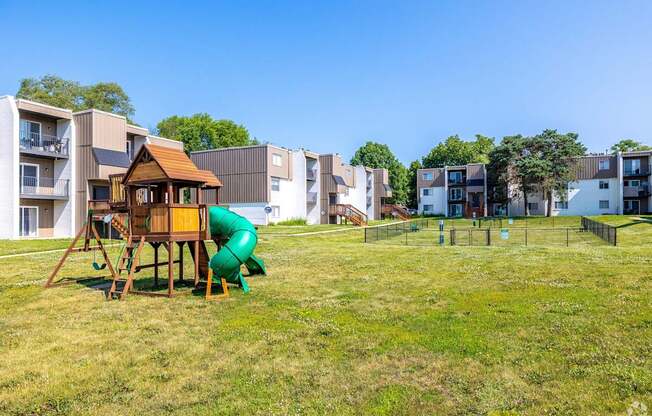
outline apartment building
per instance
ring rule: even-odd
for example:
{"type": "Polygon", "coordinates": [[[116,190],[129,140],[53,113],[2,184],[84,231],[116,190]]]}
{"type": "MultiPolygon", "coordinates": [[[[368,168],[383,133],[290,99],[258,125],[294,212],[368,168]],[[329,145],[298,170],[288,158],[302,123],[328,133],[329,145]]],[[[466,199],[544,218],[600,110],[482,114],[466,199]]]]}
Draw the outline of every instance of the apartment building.
{"type": "Polygon", "coordinates": [[[462,166],[447,166],[443,168],[419,169],[417,173],[417,187],[418,209],[419,214],[432,215],[441,215],[449,217],[481,217],[487,215],[487,178],[485,166],[481,164],[470,164],[462,166]]]}
{"type": "Polygon", "coordinates": [[[264,225],[294,218],[305,218],[309,224],[334,223],[342,221],[346,213],[357,212],[369,219],[379,218],[380,210],[375,210],[374,201],[381,201],[375,192],[374,170],[359,166],[353,166],[343,163],[340,156],[336,154],[320,155],[303,149],[293,150],[268,144],[261,145],[191,152],[191,159],[199,168],[212,171],[223,183],[219,196],[219,201],[257,225],[264,225]]]}
{"type": "Polygon", "coordinates": [[[0,238],[61,237],[70,236],[74,231],[75,200],[72,193],[75,167],[75,128],[71,111],[9,96],[2,96],[0,100],[0,141],[3,151],[0,156],[0,165],[2,173],[0,177],[0,188],[5,193],[0,202],[0,238]]]}
{"type": "MultiPolygon", "coordinates": [[[[570,182],[565,196],[553,195],[550,215],[587,215],[620,214],[632,215],[649,213],[652,206],[649,177],[651,172],[652,151],[624,152],[614,155],[602,154],[582,156],[577,158],[573,167],[574,180],[570,182]]],[[[468,165],[460,167],[449,167],[438,169],[419,169],[417,182],[420,213],[438,215],[471,217],[475,211],[476,216],[486,215],[503,216],[501,215],[522,216],[526,214],[525,198],[513,187],[508,190],[509,201],[487,201],[486,170],[480,165],[468,165]],[[484,191],[481,185],[484,181],[484,191]]],[[[547,198],[540,192],[528,193],[527,212],[531,215],[548,215],[549,204],[547,198]]]]}
{"type": "Polygon", "coordinates": [[[0,187],[9,195],[0,202],[0,238],[14,239],[21,238],[72,237],[80,229],[86,219],[87,201],[93,199],[108,199],[109,182],[108,175],[125,172],[133,157],[143,144],[148,143],[183,149],[182,143],[150,135],[146,129],[127,123],[125,117],[93,109],[74,113],[69,110],[3,95],[0,99],[0,142],[5,150],[0,157],[0,166],[5,174],[0,177],[0,187]]]}

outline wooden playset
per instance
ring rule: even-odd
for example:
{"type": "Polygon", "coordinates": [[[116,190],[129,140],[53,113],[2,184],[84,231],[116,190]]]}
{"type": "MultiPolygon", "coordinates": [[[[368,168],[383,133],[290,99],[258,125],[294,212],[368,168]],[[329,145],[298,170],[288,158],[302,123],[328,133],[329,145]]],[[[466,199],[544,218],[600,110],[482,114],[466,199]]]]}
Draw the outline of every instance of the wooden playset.
{"type": "Polygon", "coordinates": [[[188,245],[194,266],[194,285],[196,289],[205,284],[205,298],[220,299],[228,296],[228,283],[237,284],[248,292],[248,287],[240,269],[243,263],[251,274],[266,274],[264,263],[252,253],[257,243],[256,230],[246,219],[218,205],[219,189],[222,185],[212,172],[199,170],[183,151],[155,145],[147,144],[142,147],[125,174],[110,175],[110,200],[89,200],[87,220],[48,278],[45,287],[52,287],[57,274],[70,255],[77,252],[101,252],[104,263],[92,262],[96,270],[108,269],[112,280],[107,299],[124,299],[128,293],[141,295],[173,297],[180,292],[175,292],[175,264],[179,265],[178,284],[184,284],[184,246],[188,245]],[[96,221],[103,221],[117,230],[124,242],[115,268],[95,226],[96,221]],[[141,270],[152,268],[154,272],[154,288],[136,288],[134,286],[134,275],[141,270]],[[159,288],[159,267],[167,265],[167,292],[151,290],[159,288]],[[153,263],[141,264],[142,250],[147,243],[153,248],[153,263]],[[205,241],[214,241],[219,251],[210,259],[205,241]],[[215,190],[215,205],[203,202],[208,190],[215,190]],[[213,295],[212,283],[215,278],[222,288],[221,294],[213,295]],[[167,250],[167,262],[159,262],[159,247],[167,250]],[[178,249],[178,259],[175,260],[175,245],[178,249]],[[191,194],[194,203],[186,203],[191,194]],[[76,247],[82,237],[83,245],[76,247]]]}

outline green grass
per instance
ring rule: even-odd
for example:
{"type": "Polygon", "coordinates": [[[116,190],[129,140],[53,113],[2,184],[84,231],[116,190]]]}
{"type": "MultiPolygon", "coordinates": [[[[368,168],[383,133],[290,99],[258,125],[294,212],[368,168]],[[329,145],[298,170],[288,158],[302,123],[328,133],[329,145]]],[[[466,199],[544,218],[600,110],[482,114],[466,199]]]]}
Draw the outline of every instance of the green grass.
{"type": "MultiPolygon", "coordinates": [[[[249,279],[252,292],[246,296],[234,287],[230,300],[206,303],[199,295],[165,299],[132,296],[123,302],[104,300],[102,293],[79,283],[46,290],[40,287],[59,255],[45,254],[0,260],[0,414],[6,415],[315,414],[423,414],[622,415],[635,400],[652,405],[652,258],[649,247],[412,247],[361,244],[362,231],[301,237],[263,238],[258,253],[267,263],[269,276],[249,279]]],[[[77,254],[61,273],[67,278],[96,275],[89,254],[77,254]]],[[[151,279],[151,270],[139,274],[140,283],[151,279]]],[[[22,242],[25,251],[36,242],[22,242]]],[[[149,248],[143,261],[152,261],[149,248]]],[[[191,276],[191,264],[186,263],[186,274],[191,276]]]]}
{"type": "Polygon", "coordinates": [[[304,218],[290,218],[290,219],[278,222],[273,224],[274,225],[285,226],[289,226],[308,225],[307,220],[304,218]]]}
{"type": "Polygon", "coordinates": [[[70,239],[35,239],[28,242],[23,240],[0,240],[0,256],[6,255],[26,253],[50,250],[65,249],[70,243],[70,239]]]}

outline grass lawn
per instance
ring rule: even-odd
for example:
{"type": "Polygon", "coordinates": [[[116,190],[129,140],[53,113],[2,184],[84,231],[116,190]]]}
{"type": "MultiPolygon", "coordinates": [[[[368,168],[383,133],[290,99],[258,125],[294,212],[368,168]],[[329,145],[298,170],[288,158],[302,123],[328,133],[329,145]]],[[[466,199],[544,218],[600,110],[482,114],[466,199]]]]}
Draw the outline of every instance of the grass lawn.
{"type": "MultiPolygon", "coordinates": [[[[0,260],[0,414],[25,415],[298,414],[424,414],[623,415],[635,400],[652,406],[652,256],[648,247],[577,246],[573,247],[430,247],[363,244],[361,231],[300,237],[264,238],[257,253],[267,262],[270,276],[250,279],[252,292],[246,296],[234,288],[230,300],[208,303],[198,296],[163,299],[132,296],[123,302],[105,301],[101,292],[78,283],[44,291],[41,286],[59,255],[45,254],[0,260]]],[[[64,277],[94,276],[91,254],[78,254],[62,271],[64,277]]],[[[25,251],[37,242],[21,242],[25,251]]],[[[138,279],[152,279],[150,269],[138,279]]],[[[151,261],[150,249],[143,261],[151,261]]]]}

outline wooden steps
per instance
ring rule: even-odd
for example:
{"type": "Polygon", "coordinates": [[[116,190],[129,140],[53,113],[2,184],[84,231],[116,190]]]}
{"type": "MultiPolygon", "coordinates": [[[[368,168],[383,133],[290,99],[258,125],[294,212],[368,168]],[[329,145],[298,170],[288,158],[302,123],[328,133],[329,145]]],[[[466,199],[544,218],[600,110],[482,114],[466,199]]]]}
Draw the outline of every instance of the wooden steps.
{"type": "Polygon", "coordinates": [[[107,298],[110,299],[118,298],[123,300],[133,285],[133,277],[140,261],[140,257],[145,241],[145,236],[143,236],[135,243],[130,235],[121,256],[117,268],[117,272],[114,276],[107,298]],[[120,277],[123,270],[128,272],[126,279],[120,277]]]}
{"type": "Polygon", "coordinates": [[[348,204],[335,204],[335,214],[345,218],[348,222],[349,221],[355,225],[358,226],[366,225],[368,222],[367,215],[352,205],[348,204]]]}

